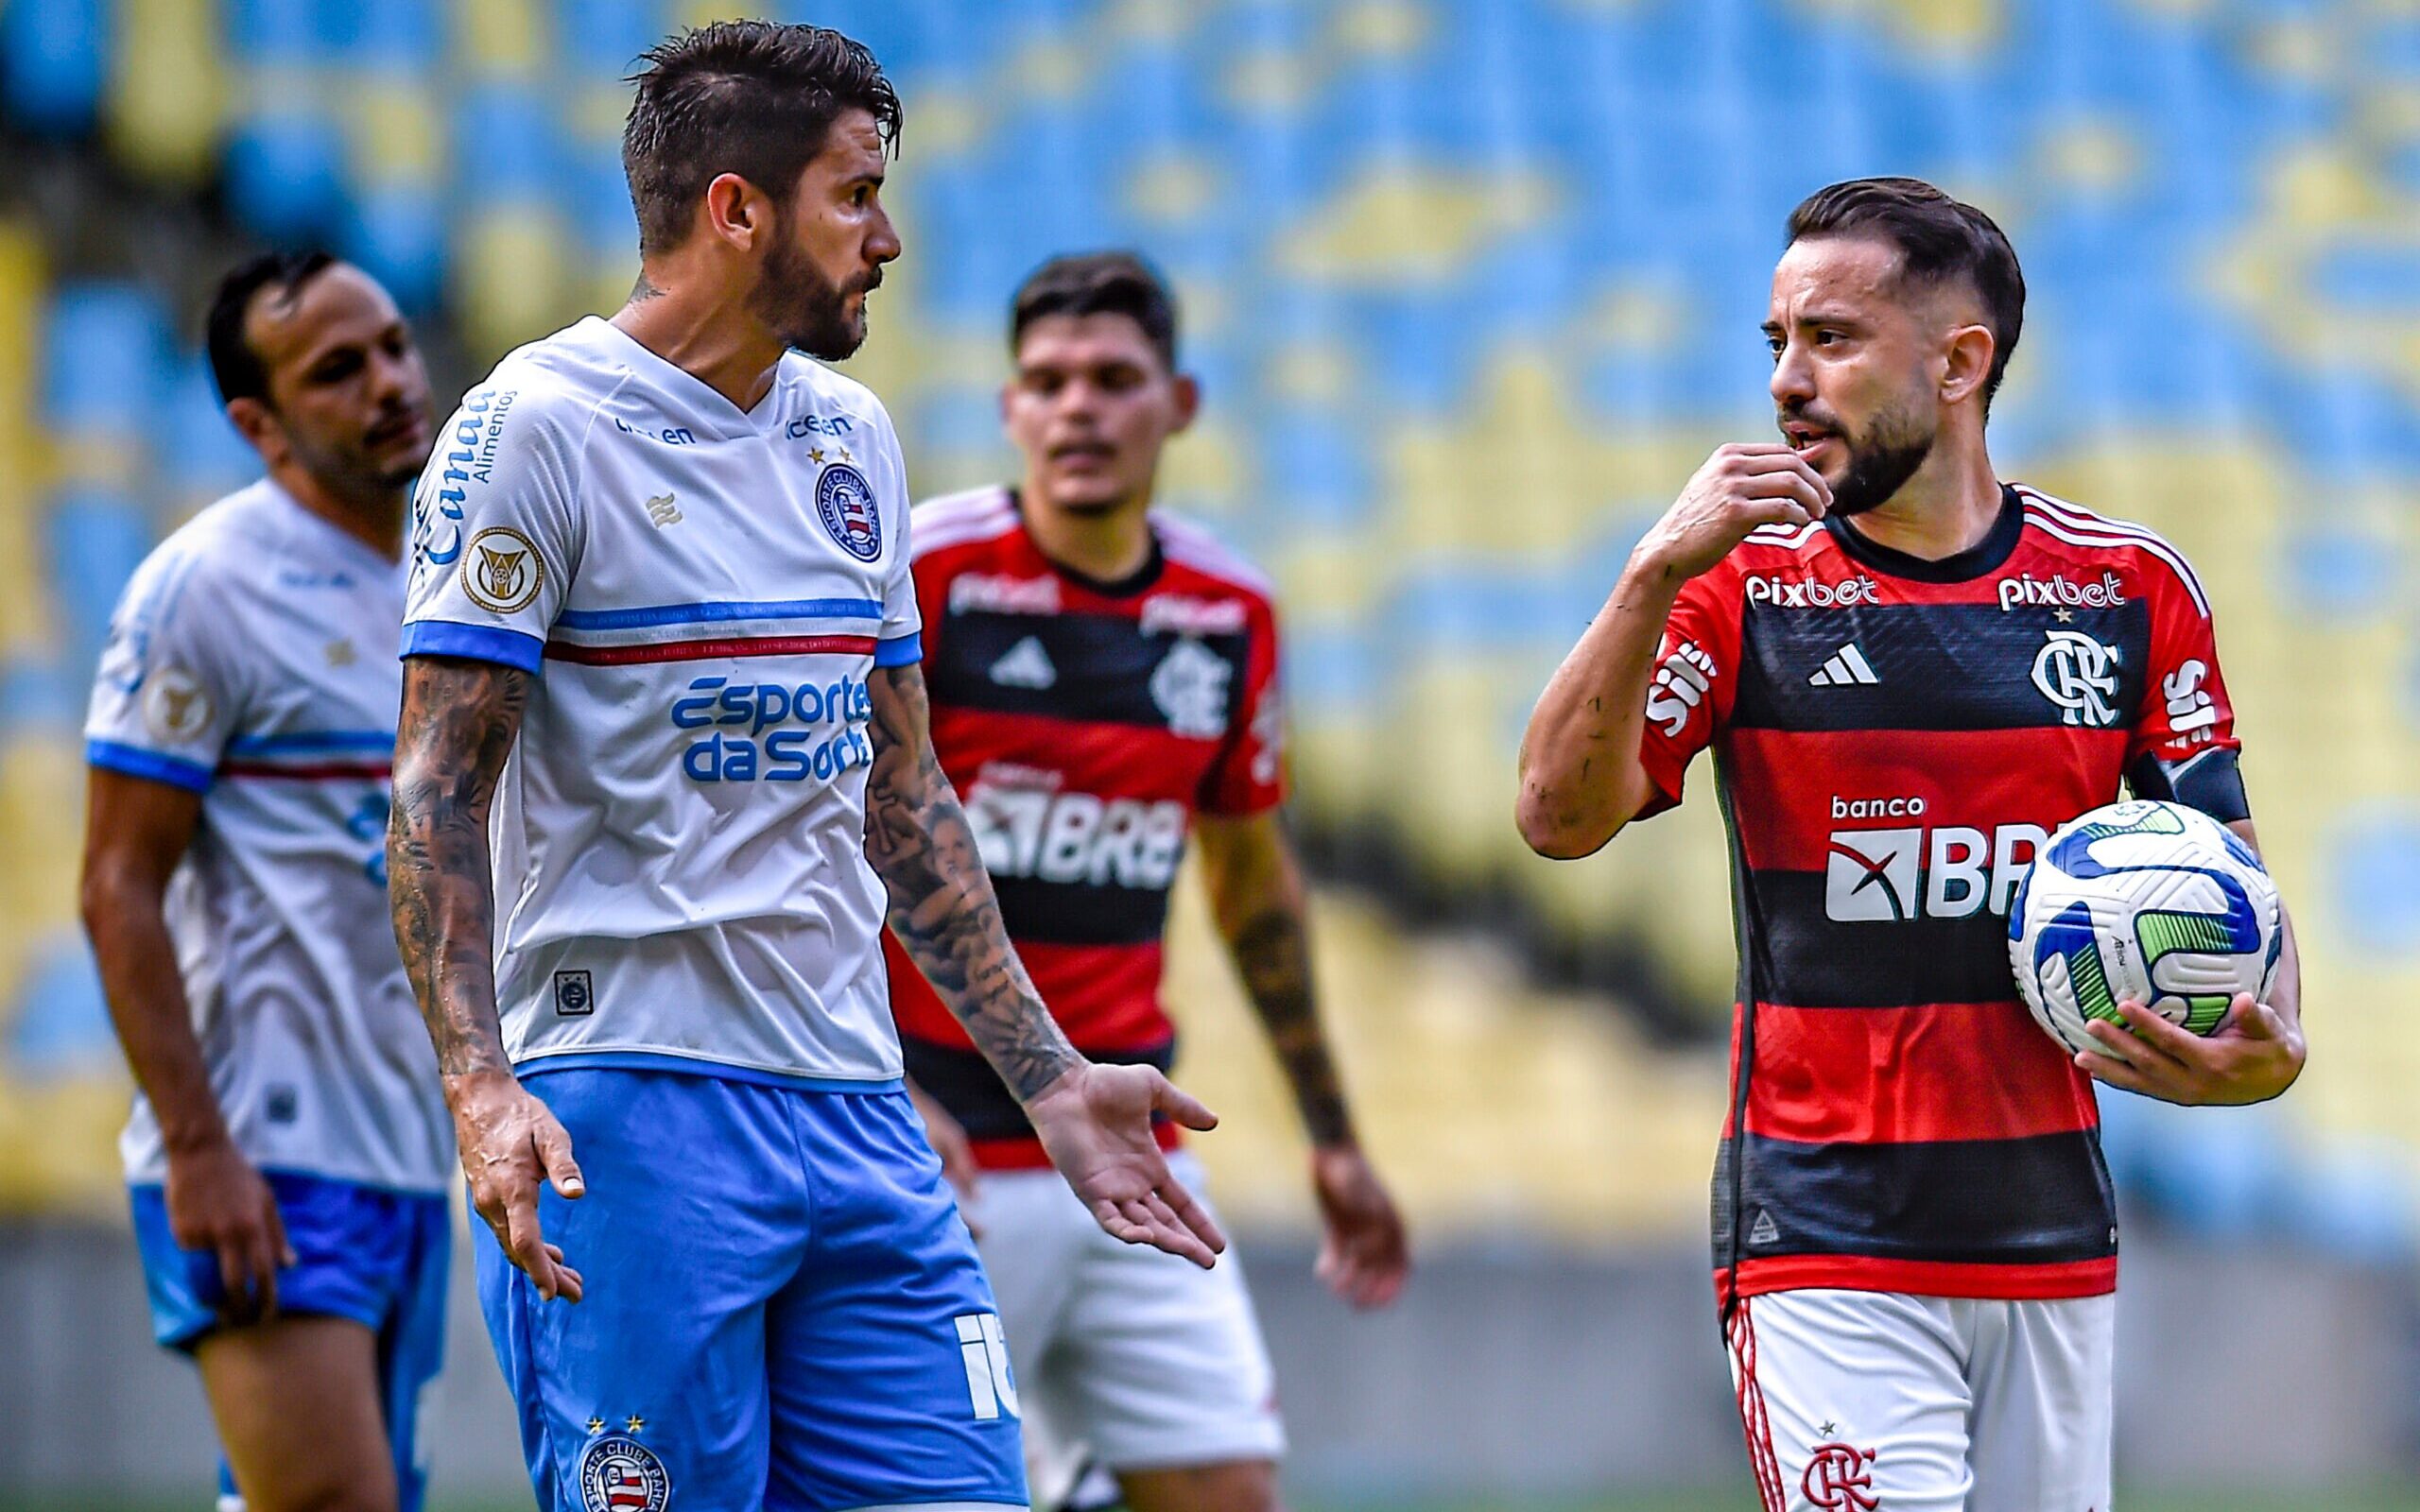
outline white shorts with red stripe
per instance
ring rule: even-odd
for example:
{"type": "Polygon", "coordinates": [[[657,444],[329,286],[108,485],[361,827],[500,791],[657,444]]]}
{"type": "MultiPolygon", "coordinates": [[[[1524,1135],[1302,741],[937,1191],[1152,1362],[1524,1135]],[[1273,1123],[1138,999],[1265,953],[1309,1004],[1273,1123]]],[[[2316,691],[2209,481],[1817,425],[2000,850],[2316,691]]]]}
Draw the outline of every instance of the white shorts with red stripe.
{"type": "Polygon", "coordinates": [[[1888,1293],[1813,1289],[1772,1293],[1740,1299],[1729,1328],[1730,1362],[1763,1512],[2107,1512],[2111,1505],[2114,1296],[2028,1301],[1957,1299],[1888,1293]]]}

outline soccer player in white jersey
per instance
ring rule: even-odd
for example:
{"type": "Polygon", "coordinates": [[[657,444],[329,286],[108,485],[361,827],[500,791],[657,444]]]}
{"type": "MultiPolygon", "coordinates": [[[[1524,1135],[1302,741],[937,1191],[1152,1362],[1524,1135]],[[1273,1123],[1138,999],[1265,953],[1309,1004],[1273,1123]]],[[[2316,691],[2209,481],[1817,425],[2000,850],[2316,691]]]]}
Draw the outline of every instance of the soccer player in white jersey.
{"type": "Polygon", "coordinates": [[[91,700],[82,907],[115,1025],[140,1091],[121,1144],[158,1341],[197,1359],[223,1445],[222,1504],[260,1511],[411,1512],[424,1488],[414,1435],[417,1400],[441,1362],[453,1146],[429,1050],[392,939],[363,923],[384,908],[388,778],[400,681],[390,650],[404,598],[402,554],[407,489],[429,453],[428,381],[406,324],[372,278],[323,255],[268,255],[243,265],[222,282],[208,320],[208,352],[228,416],[267,464],[266,478],[210,506],[159,547],[134,575],[116,611],[91,700]]]}
{"type": "Polygon", "coordinates": [[[900,107],[871,54],[835,31],[745,21],[691,31],[649,50],[623,140],[643,264],[630,304],[510,354],[444,428],[417,496],[390,857],[396,930],[430,1026],[478,1213],[481,1301],[520,1410],[525,1452],[544,1507],[816,1509],[1026,1505],[1014,1383],[987,1281],[905,1091],[878,941],[886,918],[1024,1105],[1055,1162],[1106,1229],[1211,1264],[1224,1239],[1168,1169],[1150,1125],[1154,1111],[1198,1128],[1214,1121],[1152,1068],[1088,1062],[1052,1023],[1010,945],[965,816],[930,747],[908,539],[908,486],[891,423],[873,394],[801,353],[842,357],[862,341],[866,297],[901,249],[879,196],[900,107]]]}

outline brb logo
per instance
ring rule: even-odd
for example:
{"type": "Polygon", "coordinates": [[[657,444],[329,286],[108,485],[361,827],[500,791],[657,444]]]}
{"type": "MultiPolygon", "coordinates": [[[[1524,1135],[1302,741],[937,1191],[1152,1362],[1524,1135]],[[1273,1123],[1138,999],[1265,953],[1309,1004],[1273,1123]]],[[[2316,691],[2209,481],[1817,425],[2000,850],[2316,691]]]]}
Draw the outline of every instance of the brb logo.
{"type": "Polygon", "coordinates": [[[1043,882],[1165,890],[1174,882],[1185,835],[1186,807],[1176,800],[1105,799],[1083,791],[1054,792],[1038,788],[979,785],[967,795],[966,809],[986,869],[996,876],[1038,879],[1043,882]]]}
{"type": "MultiPolygon", "coordinates": [[[[1984,908],[2004,916],[2022,877],[2048,835],[2040,826],[2002,824],[1990,833],[1963,826],[1835,830],[1828,838],[1825,883],[1825,918],[1838,922],[1901,921],[1922,917],[1951,919],[1968,917],[1984,908]]],[[[1833,798],[1834,819],[1923,817],[1928,806],[1922,797],[1850,799],[1833,798]]]]}
{"type": "Polygon", "coordinates": [[[2118,689],[2118,649],[2080,631],[2054,629],[2046,631],[2046,643],[2034,660],[2031,678],[2037,690],[2062,712],[2063,725],[2102,729],[2116,724],[2118,714],[2113,702],[2118,689]]]}
{"type": "Polygon", "coordinates": [[[683,731],[712,730],[687,746],[682,756],[683,773],[697,782],[829,781],[851,769],[872,764],[872,745],[859,727],[872,719],[870,690],[864,681],[845,676],[827,685],[736,684],[722,677],[700,678],[689,682],[690,696],[674,700],[669,713],[670,723],[683,731]]]}
{"type": "Polygon", "coordinates": [[[1879,1494],[1874,1490],[1871,1467],[1877,1454],[1874,1449],[1859,1450],[1840,1441],[1815,1446],[1802,1479],[1802,1489],[1811,1506],[1830,1512],[1873,1512],[1881,1505],[1879,1494]]]}

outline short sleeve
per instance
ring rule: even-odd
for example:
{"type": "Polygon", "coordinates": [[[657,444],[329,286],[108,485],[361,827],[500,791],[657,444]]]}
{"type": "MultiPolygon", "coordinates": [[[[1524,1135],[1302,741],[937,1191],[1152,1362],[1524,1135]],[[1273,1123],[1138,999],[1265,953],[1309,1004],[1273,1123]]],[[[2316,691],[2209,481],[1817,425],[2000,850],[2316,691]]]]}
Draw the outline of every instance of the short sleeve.
{"type": "Polygon", "coordinates": [[[876,405],[883,485],[878,493],[878,507],[885,512],[895,538],[883,592],[881,626],[874,657],[875,666],[893,666],[913,663],[923,659],[921,633],[923,623],[913,565],[910,496],[901,449],[886,412],[876,405]]]}
{"type": "Polygon", "coordinates": [[[541,396],[493,386],[471,393],[447,425],[414,493],[413,549],[401,654],[463,657],[538,671],[547,636],[577,570],[581,532],[576,499],[577,444],[541,396]]]}
{"type": "Polygon", "coordinates": [[[1719,568],[1684,585],[1668,620],[1649,682],[1640,753],[1642,765],[1658,794],[1636,816],[1645,817],[1676,806],[1683,798],[1685,770],[1697,753],[1710,745],[1728,717],[1737,684],[1739,607],[1730,588],[1735,580],[1726,569],[1719,568]]]}
{"type": "Polygon", "coordinates": [[[1217,758],[1201,784],[1198,800],[1201,813],[1236,818],[1275,809],[1285,799],[1285,724],[1277,629],[1273,612],[1263,604],[1250,617],[1243,696],[1236,701],[1234,719],[1217,758]]]}
{"type": "Polygon", "coordinates": [[[85,728],[87,763],[91,765],[199,792],[209,789],[225,746],[243,713],[244,689],[227,641],[235,632],[207,566],[191,554],[164,546],[138,570],[114,610],[95,677],[85,728]]]}
{"type": "Polygon", "coordinates": [[[2128,783],[2137,796],[2181,802],[2227,823],[2249,816],[2249,809],[2238,764],[2239,743],[2217,650],[2212,609],[2200,584],[2181,558],[2147,560],[2146,593],[2151,620],[2150,662],[2128,748],[2128,783]]]}

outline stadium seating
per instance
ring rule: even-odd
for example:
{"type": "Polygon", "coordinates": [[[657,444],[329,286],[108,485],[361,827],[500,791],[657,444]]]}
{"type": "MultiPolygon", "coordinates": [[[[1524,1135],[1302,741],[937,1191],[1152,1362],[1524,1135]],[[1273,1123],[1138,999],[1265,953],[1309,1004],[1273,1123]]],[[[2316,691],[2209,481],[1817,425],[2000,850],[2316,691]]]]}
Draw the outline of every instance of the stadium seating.
{"type": "MultiPolygon", "coordinates": [[[[843,26],[876,47],[908,101],[894,198],[909,249],[874,302],[875,340],[854,366],[890,404],[926,490],[997,477],[1006,463],[992,418],[1003,301],[1018,275],[1049,252],[1109,242],[1146,248],[1180,283],[1209,407],[1165,479],[1168,503],[1206,517],[1272,569],[1286,594],[1302,823],[1341,849],[1367,844],[1409,893],[1509,904],[1545,936],[1646,965],[1645,990],[1714,1022],[1731,975],[1720,827],[1701,803],[1577,866],[1530,860],[1509,824],[1513,743],[1532,697],[1653,514],[1716,440],[1770,434],[1758,326],[1782,217],[1806,190],[1859,172],[1922,173],[1993,208],[2025,254],[2032,303],[1995,434],[2009,472],[2169,533],[2197,560],[2216,600],[2266,844],[2296,906],[2322,1049],[2290,1109],[2328,1180],[2276,1193],[2187,1162],[2118,1162],[2142,1192],[2198,1191],[2284,1223],[2315,1202],[2376,1206],[2377,1140],[2416,1146],[2420,971],[2420,623],[2405,606],[2420,529],[2420,23],[2391,0],[994,0],[784,1],[775,11],[843,26]]],[[[626,68],[650,38],[725,8],[657,1],[18,0],[0,9],[0,112],[28,138],[78,143],[161,195],[209,180],[251,235],[333,240],[453,333],[470,369],[626,289],[633,232],[614,154],[626,68]]],[[[129,266],[51,270],[32,225],[0,229],[0,774],[58,768],[102,614],[145,542],[245,470],[192,357],[191,314],[129,266]]],[[[1693,1204],[1720,1091],[1697,1060],[1657,1058],[1591,1009],[1426,954],[1413,981],[1385,975],[1374,920],[1341,911],[1335,1000],[1361,1086],[1426,1203],[1485,1223],[1491,1201],[1543,1205],[1583,1226],[1693,1204]],[[1557,1174],[1507,1197],[1488,1178],[1532,1165],[1557,1174]]],[[[44,963],[73,860],[51,790],[7,780],[0,839],[44,868],[37,903],[0,916],[1,1045],[73,976],[44,963]]],[[[1244,1057],[1231,1008],[1205,1011],[1197,1058],[1244,1057]]],[[[2111,1138],[2158,1141],[2161,1124],[2120,1116],[2111,1138]]],[[[1251,1149],[1268,1122],[1245,1116],[1221,1140],[1251,1149]]],[[[1178,996],[1218,996],[1199,967],[1178,996]]]]}

